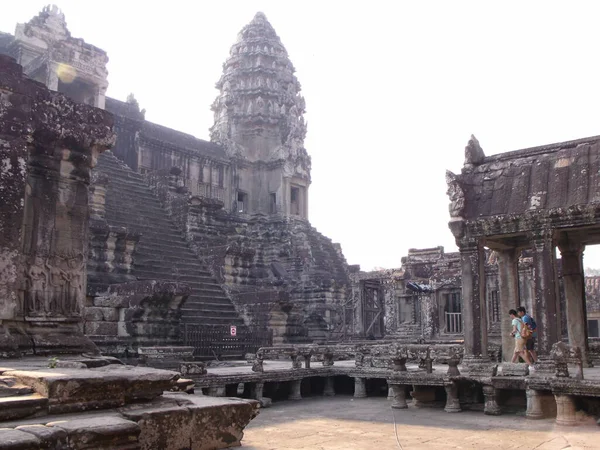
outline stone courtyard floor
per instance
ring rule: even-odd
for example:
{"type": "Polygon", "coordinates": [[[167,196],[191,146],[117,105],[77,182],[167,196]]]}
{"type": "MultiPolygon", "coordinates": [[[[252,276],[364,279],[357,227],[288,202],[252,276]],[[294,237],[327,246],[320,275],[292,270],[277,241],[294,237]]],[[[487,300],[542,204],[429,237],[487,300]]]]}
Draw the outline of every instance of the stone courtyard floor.
{"type": "Polygon", "coordinates": [[[591,418],[587,418],[582,425],[575,427],[556,426],[553,419],[534,421],[524,419],[524,414],[508,414],[496,417],[485,415],[481,412],[446,413],[441,409],[422,409],[394,410],[401,447],[397,444],[394,429],[394,421],[390,404],[384,397],[360,399],[342,396],[331,398],[307,398],[300,401],[287,401],[274,403],[272,407],[262,410],[246,429],[242,444],[246,450],[314,449],[321,450],[339,450],[450,449],[498,449],[559,450],[600,449],[600,428],[591,418]]]}

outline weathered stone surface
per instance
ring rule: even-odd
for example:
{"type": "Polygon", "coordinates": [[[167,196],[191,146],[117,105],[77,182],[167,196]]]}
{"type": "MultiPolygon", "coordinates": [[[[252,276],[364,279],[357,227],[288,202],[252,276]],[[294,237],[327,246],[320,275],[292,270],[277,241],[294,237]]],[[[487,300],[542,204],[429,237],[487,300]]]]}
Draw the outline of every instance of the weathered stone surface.
{"type": "Polygon", "coordinates": [[[6,55],[0,55],[0,145],[0,160],[4,161],[0,187],[2,198],[0,213],[0,305],[0,315],[5,333],[12,335],[29,335],[29,340],[22,339],[17,345],[25,345],[24,351],[40,353],[49,352],[97,351],[92,343],[81,334],[79,326],[85,293],[88,226],[87,222],[88,204],[87,192],[91,170],[99,154],[113,144],[112,117],[108,113],[83,104],[77,104],[22,75],[22,68],[6,55]]]}
{"type": "Polygon", "coordinates": [[[219,399],[212,397],[190,395],[185,397],[166,395],[164,400],[149,407],[125,408],[121,410],[122,415],[131,421],[137,421],[141,429],[140,439],[141,449],[152,450],[158,448],[168,450],[177,450],[183,448],[198,450],[220,449],[239,446],[243,435],[243,428],[258,414],[259,402],[252,400],[219,399]]]}
{"type": "Polygon", "coordinates": [[[13,420],[31,416],[43,412],[47,407],[48,403],[48,399],[40,394],[34,393],[35,394],[20,395],[0,398],[0,421],[13,420]]]}
{"type": "Polygon", "coordinates": [[[141,430],[137,423],[135,422],[115,417],[97,417],[88,419],[79,419],[51,422],[47,424],[47,427],[55,427],[65,431],[67,435],[67,440],[69,448],[78,449],[104,449],[127,450],[136,450],[141,448],[138,439],[141,430]]]}
{"type": "Polygon", "coordinates": [[[58,449],[66,447],[67,443],[67,432],[61,428],[53,427],[49,427],[42,425],[24,425],[16,428],[16,430],[22,431],[34,436],[39,440],[41,449],[58,449]]]}
{"type": "Polygon", "coordinates": [[[21,382],[32,387],[40,394],[48,398],[48,410],[52,413],[61,413],[119,406],[136,401],[155,398],[173,387],[179,376],[176,372],[172,372],[148,368],[111,365],[94,369],[61,369],[42,371],[10,371],[5,373],[16,378],[21,382]]]}
{"type": "Polygon", "coordinates": [[[0,450],[37,450],[41,448],[41,442],[33,435],[19,430],[0,428],[0,450]]]}

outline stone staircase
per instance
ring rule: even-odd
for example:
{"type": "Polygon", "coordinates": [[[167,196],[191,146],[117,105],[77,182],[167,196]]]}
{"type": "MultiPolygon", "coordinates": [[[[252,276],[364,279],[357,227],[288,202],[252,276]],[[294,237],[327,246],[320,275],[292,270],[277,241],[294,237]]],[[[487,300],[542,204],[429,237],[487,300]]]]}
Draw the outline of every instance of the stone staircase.
{"type": "Polygon", "coordinates": [[[231,301],[211,273],[188,245],[181,233],[173,223],[148,185],[142,175],[132,170],[109,151],[101,155],[95,170],[105,173],[109,178],[106,196],[106,219],[109,225],[124,227],[142,234],[135,253],[132,274],[139,279],[158,279],[185,283],[190,286],[192,293],[183,307],[182,322],[207,326],[225,326],[229,325],[244,326],[231,301]]]}
{"type": "Polygon", "coordinates": [[[48,399],[35,392],[33,388],[24,384],[17,378],[13,376],[4,375],[0,375],[0,421],[11,420],[17,419],[31,415],[43,410],[47,406],[48,399]]]}

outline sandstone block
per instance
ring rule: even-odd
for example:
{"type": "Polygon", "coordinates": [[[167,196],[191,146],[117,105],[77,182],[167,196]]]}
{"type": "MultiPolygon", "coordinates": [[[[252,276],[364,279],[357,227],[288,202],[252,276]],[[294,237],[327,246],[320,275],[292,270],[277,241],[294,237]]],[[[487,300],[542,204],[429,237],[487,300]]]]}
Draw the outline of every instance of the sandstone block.
{"type": "Polygon", "coordinates": [[[39,393],[47,398],[49,413],[64,413],[121,406],[139,400],[149,400],[160,396],[163,392],[171,389],[179,377],[178,373],[169,371],[147,368],[117,365],[110,365],[92,369],[72,369],[66,368],[58,370],[36,371],[10,371],[5,374],[14,377],[24,384],[31,386],[39,393]]]}
{"type": "Polygon", "coordinates": [[[100,307],[95,306],[91,307],[86,307],[84,310],[84,320],[89,321],[100,321],[117,322],[119,319],[119,313],[118,308],[104,307],[100,307]]]}
{"type": "Polygon", "coordinates": [[[135,450],[140,448],[138,437],[140,433],[140,428],[137,423],[117,417],[96,417],[94,418],[51,422],[46,425],[49,427],[56,427],[65,431],[67,435],[68,447],[79,450],[88,449],[135,450]]]}
{"type": "Polygon", "coordinates": [[[118,322],[91,321],[87,321],[89,322],[85,322],[84,329],[84,333],[87,335],[98,335],[117,336],[118,332],[118,322]]]}
{"type": "Polygon", "coordinates": [[[63,448],[66,446],[67,438],[67,432],[61,429],[54,427],[47,427],[40,424],[34,425],[25,425],[17,427],[16,429],[27,433],[36,437],[40,443],[40,448],[49,448],[47,449],[63,448]]]}
{"type": "Polygon", "coordinates": [[[32,435],[19,430],[0,428],[0,450],[37,450],[41,448],[39,439],[32,435]]]}

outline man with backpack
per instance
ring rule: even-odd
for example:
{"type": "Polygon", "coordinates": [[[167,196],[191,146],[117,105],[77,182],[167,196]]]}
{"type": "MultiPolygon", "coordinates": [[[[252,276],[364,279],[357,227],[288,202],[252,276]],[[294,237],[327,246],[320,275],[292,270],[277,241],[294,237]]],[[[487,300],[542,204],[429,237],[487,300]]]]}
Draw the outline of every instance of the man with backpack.
{"type": "Polygon", "coordinates": [[[511,362],[514,363],[518,362],[519,355],[529,366],[530,372],[535,370],[529,357],[529,353],[526,349],[526,337],[530,337],[527,334],[529,331],[523,321],[519,318],[516,310],[510,309],[509,314],[512,320],[512,329],[511,334],[515,339],[515,350],[511,362]],[[522,333],[526,335],[522,337],[522,333]]]}
{"type": "Polygon", "coordinates": [[[531,316],[527,314],[526,309],[521,306],[517,308],[517,312],[519,317],[523,322],[531,331],[531,336],[526,342],[526,349],[529,353],[533,362],[537,362],[537,355],[535,350],[535,346],[537,335],[537,325],[535,321],[531,316]]]}

